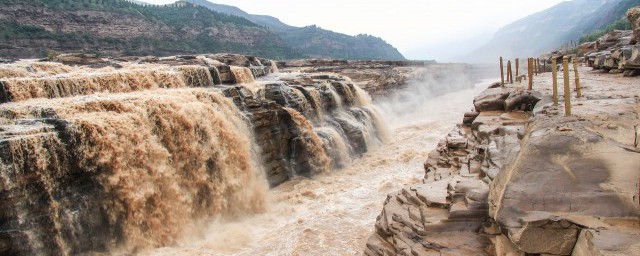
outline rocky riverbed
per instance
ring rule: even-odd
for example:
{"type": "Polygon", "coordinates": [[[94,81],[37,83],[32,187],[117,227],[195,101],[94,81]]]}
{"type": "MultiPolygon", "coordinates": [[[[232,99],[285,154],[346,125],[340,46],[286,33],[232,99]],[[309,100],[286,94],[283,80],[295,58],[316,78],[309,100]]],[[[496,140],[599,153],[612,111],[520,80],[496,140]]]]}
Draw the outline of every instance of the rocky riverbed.
{"type": "Polygon", "coordinates": [[[562,106],[554,106],[551,97],[551,73],[544,73],[534,78],[534,91],[527,91],[519,84],[487,89],[474,99],[475,111],[465,114],[463,122],[446,136],[430,154],[424,166],[425,176],[421,182],[388,195],[382,212],[377,218],[375,234],[370,237],[365,250],[366,255],[519,255],[532,254],[555,255],[635,255],[640,253],[640,205],[638,184],[640,180],[640,151],[638,147],[638,124],[640,120],[640,90],[637,79],[601,73],[581,66],[583,96],[577,99],[572,92],[573,115],[565,118],[562,106]]]}

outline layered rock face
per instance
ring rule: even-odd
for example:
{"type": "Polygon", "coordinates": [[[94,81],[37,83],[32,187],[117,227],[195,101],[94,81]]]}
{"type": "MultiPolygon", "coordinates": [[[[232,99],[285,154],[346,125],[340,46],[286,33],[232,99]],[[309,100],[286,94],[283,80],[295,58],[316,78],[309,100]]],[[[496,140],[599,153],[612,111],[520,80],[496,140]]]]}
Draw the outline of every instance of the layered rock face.
{"type": "Polygon", "coordinates": [[[270,184],[277,185],[297,175],[309,176],[316,173],[329,171],[332,167],[343,167],[350,163],[352,156],[358,156],[366,152],[370,148],[382,144],[387,138],[386,126],[380,118],[377,109],[373,106],[367,94],[345,77],[328,74],[322,75],[297,75],[284,78],[279,83],[267,83],[264,88],[254,92],[244,87],[236,87],[225,89],[224,94],[230,97],[244,110],[248,112],[254,126],[257,139],[261,146],[270,184]],[[316,131],[319,141],[310,134],[311,127],[316,131]],[[324,158],[334,159],[331,163],[324,158]],[[306,120],[301,120],[301,114],[306,120]],[[324,151],[320,155],[317,151],[324,151]]]}
{"type": "MultiPolygon", "coordinates": [[[[506,112],[506,99],[527,93],[520,90],[496,88],[487,90],[474,101],[477,112],[465,114],[464,125],[460,125],[438,144],[437,149],[430,153],[425,165],[426,175],[423,184],[406,188],[399,192],[388,195],[381,215],[377,218],[375,234],[370,237],[365,250],[366,255],[491,255],[492,236],[500,233],[498,225],[490,220],[488,209],[489,185],[511,157],[517,155],[520,140],[518,135],[524,132],[525,115],[521,112],[506,112]]],[[[526,100],[520,100],[518,105],[528,107],[532,105],[526,100]]],[[[533,96],[533,106],[541,98],[533,96]]]]}
{"type": "Polygon", "coordinates": [[[330,75],[273,75],[277,68],[272,61],[239,55],[218,54],[214,55],[105,59],[89,55],[62,55],[56,60],[68,64],[28,61],[0,65],[0,199],[4,203],[0,213],[0,255],[69,255],[120,251],[125,253],[147,248],[175,244],[183,233],[198,233],[202,223],[213,218],[239,216],[263,211],[267,187],[299,175],[309,176],[348,164],[355,157],[384,140],[384,125],[379,119],[366,94],[345,77],[330,75]],[[268,75],[265,81],[255,80],[268,75]]]}
{"type": "Polygon", "coordinates": [[[541,92],[524,91],[517,88],[494,88],[486,90],[474,100],[476,111],[465,114],[463,123],[451,132],[430,155],[425,164],[426,175],[423,184],[405,188],[389,195],[365,250],[366,255],[635,255],[640,253],[640,230],[637,225],[640,219],[640,205],[638,188],[640,159],[637,146],[638,98],[640,94],[634,81],[600,83],[583,90],[584,98],[574,99],[574,117],[564,117],[561,108],[553,105],[551,99],[542,95],[550,93],[551,80],[545,79],[536,83],[541,92]]]}
{"type": "Polygon", "coordinates": [[[589,66],[599,70],[603,70],[610,73],[623,73],[627,76],[635,76],[640,75],[640,39],[638,29],[639,26],[640,8],[635,7],[628,10],[627,17],[632,26],[632,31],[615,30],[601,37],[594,42],[590,42],[580,45],[578,54],[585,57],[585,61],[589,66]]]}
{"type": "Polygon", "coordinates": [[[620,31],[616,30],[611,32],[600,38],[596,42],[581,44],[581,54],[584,55],[587,65],[599,70],[603,70],[610,73],[625,73],[626,76],[635,76],[640,74],[640,45],[631,45],[633,35],[631,31],[620,31]]]}

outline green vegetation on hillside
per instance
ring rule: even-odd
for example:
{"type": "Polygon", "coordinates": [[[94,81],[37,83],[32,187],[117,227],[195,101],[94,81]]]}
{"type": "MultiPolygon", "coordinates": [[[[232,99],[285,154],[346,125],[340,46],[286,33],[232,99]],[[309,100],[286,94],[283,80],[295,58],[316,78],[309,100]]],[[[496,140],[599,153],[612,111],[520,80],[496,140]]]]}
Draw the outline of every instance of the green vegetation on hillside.
{"type": "MultiPolygon", "coordinates": [[[[95,11],[122,14],[144,20],[156,25],[171,28],[171,35],[118,37],[106,37],[87,32],[67,33],[53,31],[37,26],[24,25],[11,19],[0,19],[0,38],[4,39],[0,47],[0,56],[23,57],[44,57],[49,50],[64,52],[85,52],[112,55],[162,55],[229,52],[248,54],[277,59],[297,58],[302,56],[287,46],[278,35],[261,26],[241,17],[215,12],[203,7],[191,5],[144,6],[121,0],[0,0],[0,7],[24,6],[46,10],[41,15],[46,15],[52,10],[62,15],[51,16],[55,23],[65,24],[67,18],[75,15],[65,16],[64,14],[82,11],[95,11]],[[252,34],[258,38],[257,42],[249,43],[238,42],[235,38],[221,38],[210,33],[212,29],[240,31],[240,34],[252,34]]],[[[4,13],[0,9],[0,13],[10,18],[13,13],[4,13]]],[[[237,40],[244,40],[240,36],[237,40]]]]}
{"type": "Polygon", "coordinates": [[[339,59],[351,59],[370,60],[374,59],[401,60],[405,59],[394,47],[377,37],[362,34],[355,37],[338,33],[323,29],[317,26],[306,26],[308,27],[299,28],[279,33],[289,46],[311,57],[318,58],[329,57],[339,59]]]}
{"type": "Polygon", "coordinates": [[[616,21],[605,28],[603,29],[599,29],[592,32],[581,37],[579,41],[580,43],[591,42],[596,41],[597,39],[614,30],[631,30],[632,28],[630,23],[627,18],[623,18],[621,19],[616,21]]]}

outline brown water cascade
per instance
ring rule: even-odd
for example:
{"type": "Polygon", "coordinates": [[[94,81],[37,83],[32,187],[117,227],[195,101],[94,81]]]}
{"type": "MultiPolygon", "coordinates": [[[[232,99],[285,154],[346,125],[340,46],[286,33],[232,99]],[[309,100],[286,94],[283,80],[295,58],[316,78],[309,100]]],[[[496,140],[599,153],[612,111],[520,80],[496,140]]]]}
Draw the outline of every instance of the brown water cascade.
{"type": "Polygon", "coordinates": [[[11,227],[21,231],[14,235],[14,246],[23,236],[25,250],[40,254],[58,251],[63,254],[75,254],[87,249],[104,248],[120,248],[126,251],[173,244],[184,231],[196,228],[198,221],[205,221],[215,216],[263,211],[266,186],[263,175],[252,149],[252,136],[245,119],[232,102],[215,91],[184,89],[179,91],[142,93],[93,98],[73,98],[7,106],[0,115],[24,126],[40,129],[40,133],[13,135],[3,143],[3,156],[12,156],[12,159],[2,158],[3,187],[7,192],[2,194],[3,200],[41,201],[35,205],[16,202],[16,217],[22,221],[4,224],[3,228],[11,227]],[[28,177],[20,174],[27,170],[31,172],[28,177]]]}
{"type": "Polygon", "coordinates": [[[346,168],[358,155],[383,144],[386,128],[365,93],[341,76],[284,75],[271,77],[276,83],[255,80],[255,76],[263,76],[274,70],[273,63],[255,59],[246,67],[227,66],[229,55],[225,55],[216,60],[207,57],[191,58],[168,57],[139,63],[125,62],[106,67],[70,66],[53,63],[26,62],[1,66],[0,93],[2,104],[0,110],[0,200],[7,206],[0,210],[0,254],[31,255],[72,255],[90,253],[136,253],[183,243],[187,237],[206,236],[209,232],[202,228],[213,222],[226,222],[269,210],[267,197],[268,187],[279,185],[288,180],[327,174],[334,168],[346,168]],[[217,85],[229,76],[236,82],[249,85],[217,85]]]}

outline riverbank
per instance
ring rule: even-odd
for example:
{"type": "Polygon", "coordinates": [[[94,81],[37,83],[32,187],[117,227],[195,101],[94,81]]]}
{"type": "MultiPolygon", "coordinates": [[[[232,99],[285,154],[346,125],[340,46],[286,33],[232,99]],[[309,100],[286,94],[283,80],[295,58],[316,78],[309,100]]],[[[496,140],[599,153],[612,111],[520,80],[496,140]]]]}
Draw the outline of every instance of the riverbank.
{"type": "Polygon", "coordinates": [[[376,231],[369,239],[365,251],[366,255],[522,255],[526,253],[560,255],[601,255],[611,253],[634,256],[640,252],[640,205],[638,201],[638,183],[640,179],[640,152],[635,144],[637,133],[635,126],[639,123],[640,90],[637,79],[602,73],[581,67],[583,97],[577,99],[572,92],[573,115],[565,118],[562,106],[554,106],[551,99],[551,73],[544,73],[534,77],[534,92],[524,91],[525,84],[508,85],[504,88],[487,89],[473,100],[478,113],[465,113],[466,125],[461,124],[441,141],[425,163],[425,177],[420,184],[406,187],[398,192],[389,194],[375,225],[376,231]]]}

